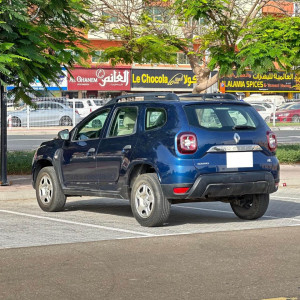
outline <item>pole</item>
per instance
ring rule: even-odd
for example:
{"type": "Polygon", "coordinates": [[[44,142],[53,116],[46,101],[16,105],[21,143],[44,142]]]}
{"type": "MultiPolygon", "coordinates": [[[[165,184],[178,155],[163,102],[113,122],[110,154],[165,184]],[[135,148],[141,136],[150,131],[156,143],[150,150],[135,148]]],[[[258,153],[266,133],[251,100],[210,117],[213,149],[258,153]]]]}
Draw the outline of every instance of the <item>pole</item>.
{"type": "MultiPolygon", "coordinates": [[[[4,96],[4,87],[0,80],[0,91],[1,111],[1,186],[5,186],[9,185],[8,181],[7,180],[7,111],[6,100],[4,96]]],[[[5,81],[4,80],[4,76],[0,75],[1,80],[5,81]]]]}

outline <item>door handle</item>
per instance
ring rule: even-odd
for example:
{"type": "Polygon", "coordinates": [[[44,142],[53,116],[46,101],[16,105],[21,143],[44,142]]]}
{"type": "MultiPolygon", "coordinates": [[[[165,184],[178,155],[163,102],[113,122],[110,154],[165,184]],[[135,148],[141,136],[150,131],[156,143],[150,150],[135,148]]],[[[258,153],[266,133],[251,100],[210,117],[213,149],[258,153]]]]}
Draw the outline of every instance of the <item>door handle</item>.
{"type": "Polygon", "coordinates": [[[87,151],[86,156],[90,156],[94,155],[96,151],[95,148],[91,148],[87,151]]]}
{"type": "Polygon", "coordinates": [[[123,147],[125,148],[122,149],[122,153],[126,153],[127,151],[131,150],[131,145],[127,145],[123,147]]]}

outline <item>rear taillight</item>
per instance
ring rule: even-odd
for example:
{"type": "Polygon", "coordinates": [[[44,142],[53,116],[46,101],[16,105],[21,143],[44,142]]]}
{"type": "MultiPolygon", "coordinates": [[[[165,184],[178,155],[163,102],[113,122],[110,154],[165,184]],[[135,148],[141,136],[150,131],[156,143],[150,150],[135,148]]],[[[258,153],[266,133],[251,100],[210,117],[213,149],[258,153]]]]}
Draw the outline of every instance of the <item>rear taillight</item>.
{"type": "Polygon", "coordinates": [[[78,110],[75,110],[75,113],[78,114],[79,114],[78,110]]]}
{"type": "Polygon", "coordinates": [[[267,131],[267,135],[268,145],[269,150],[273,152],[274,151],[276,151],[277,147],[277,139],[275,133],[274,133],[271,131],[267,131]]]}
{"type": "Polygon", "coordinates": [[[189,187],[176,187],[178,188],[173,188],[173,192],[176,194],[182,194],[186,193],[189,189],[189,187]]]}
{"type": "Polygon", "coordinates": [[[194,133],[186,132],[182,132],[184,133],[180,133],[177,138],[177,143],[178,151],[182,154],[192,154],[196,152],[197,148],[197,139],[195,134],[194,133]]]}

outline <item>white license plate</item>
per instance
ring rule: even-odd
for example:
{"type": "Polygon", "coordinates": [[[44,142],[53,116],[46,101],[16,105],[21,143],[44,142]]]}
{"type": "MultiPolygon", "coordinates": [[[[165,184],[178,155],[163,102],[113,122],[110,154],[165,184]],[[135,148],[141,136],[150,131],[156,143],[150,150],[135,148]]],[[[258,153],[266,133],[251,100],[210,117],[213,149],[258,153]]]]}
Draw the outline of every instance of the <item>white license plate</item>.
{"type": "Polygon", "coordinates": [[[226,164],[227,168],[249,168],[253,167],[253,152],[226,152],[226,164]]]}

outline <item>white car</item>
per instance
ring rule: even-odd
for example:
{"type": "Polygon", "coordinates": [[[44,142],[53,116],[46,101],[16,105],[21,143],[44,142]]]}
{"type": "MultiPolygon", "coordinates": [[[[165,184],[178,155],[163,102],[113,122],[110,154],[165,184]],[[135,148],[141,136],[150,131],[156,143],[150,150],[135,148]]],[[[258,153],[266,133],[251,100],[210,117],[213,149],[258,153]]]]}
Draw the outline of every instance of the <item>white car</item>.
{"type": "Polygon", "coordinates": [[[68,102],[70,107],[71,107],[72,109],[75,102],[75,108],[76,112],[78,112],[81,117],[85,117],[93,111],[97,109],[105,104],[105,101],[102,99],[94,99],[90,98],[84,99],[69,99],[68,102]]]}
{"type": "Polygon", "coordinates": [[[273,110],[271,109],[268,110],[264,105],[260,104],[252,104],[251,102],[251,104],[261,116],[265,121],[266,122],[270,122],[271,115],[273,112],[273,110]]]}
{"type": "Polygon", "coordinates": [[[283,96],[279,95],[265,95],[257,94],[253,94],[248,97],[245,97],[243,100],[251,104],[254,103],[260,102],[269,103],[275,103],[276,107],[278,107],[285,103],[285,100],[283,96]]]}

